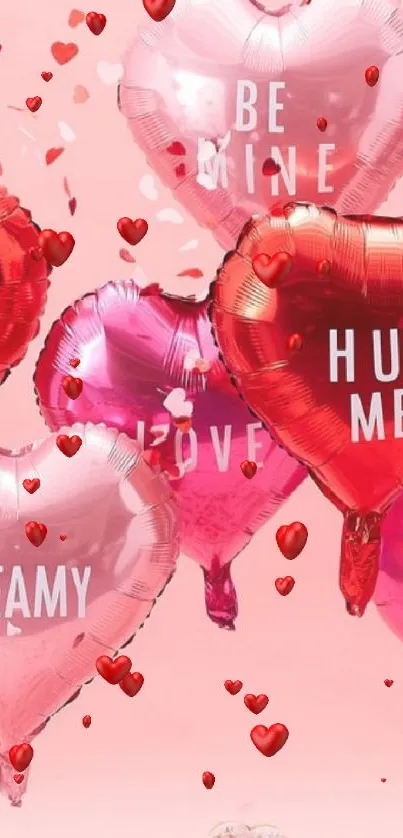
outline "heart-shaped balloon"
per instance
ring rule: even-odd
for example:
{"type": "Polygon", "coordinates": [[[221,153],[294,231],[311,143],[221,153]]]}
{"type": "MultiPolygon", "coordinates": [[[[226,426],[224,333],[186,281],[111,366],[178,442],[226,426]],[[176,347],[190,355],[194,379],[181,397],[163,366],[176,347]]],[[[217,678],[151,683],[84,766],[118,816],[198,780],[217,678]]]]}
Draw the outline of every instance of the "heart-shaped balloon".
{"type": "Polygon", "coordinates": [[[137,443],[102,425],[76,425],[70,429],[61,429],[61,434],[80,436],[82,445],[73,457],[65,456],[58,446],[56,433],[17,452],[0,451],[0,557],[1,575],[0,598],[0,657],[2,676],[0,687],[0,786],[14,804],[18,803],[25,787],[14,782],[8,751],[13,745],[31,741],[55,712],[77,695],[83,685],[96,675],[96,659],[103,654],[111,655],[130,640],[149,614],[154,603],[173,573],[178,552],[176,509],[169,483],[143,460],[137,443]],[[23,486],[24,480],[39,480],[39,487],[32,493],[23,486]],[[36,547],[31,538],[39,532],[40,536],[36,547]]]}
{"type": "Polygon", "coordinates": [[[403,435],[401,405],[403,394],[402,338],[403,316],[403,220],[367,217],[338,217],[334,211],[303,205],[290,205],[279,215],[249,222],[234,253],[227,255],[214,286],[212,316],[216,336],[227,365],[244,400],[271,431],[275,439],[307,466],[321,489],[345,514],[342,550],[341,587],[350,611],[361,615],[373,593],[377,575],[381,516],[398,494],[403,483],[403,435]]]}
{"type": "Polygon", "coordinates": [[[203,226],[209,227],[225,250],[233,247],[244,224],[253,213],[263,213],[274,204],[292,199],[330,205],[342,212],[372,212],[381,204],[403,170],[403,88],[400,82],[403,69],[403,23],[400,0],[320,0],[320,4],[303,0],[178,0],[174,10],[164,22],[145,25],[126,53],[119,97],[120,106],[136,142],[142,148],[152,169],[173,191],[175,196],[203,226]],[[372,85],[379,70],[379,82],[372,85]]]}
{"type": "Polygon", "coordinates": [[[382,530],[382,546],[378,579],[373,599],[377,606],[379,613],[388,626],[399,638],[403,641],[403,495],[400,495],[392,506],[385,519],[382,530]]]}
{"type": "Polygon", "coordinates": [[[182,551],[200,563],[205,572],[206,605],[210,617],[221,626],[231,628],[237,613],[236,596],[229,569],[231,560],[243,549],[257,529],[267,521],[305,476],[305,470],[276,445],[240,401],[218,356],[207,312],[209,301],[197,303],[139,289],[133,280],[118,284],[111,283],[68,308],[50,331],[37,365],[35,381],[41,412],[51,429],[77,421],[104,421],[138,439],[148,453],[170,476],[178,499],[182,551]],[[83,381],[83,391],[77,399],[70,398],[63,386],[66,375],[72,374],[71,359],[79,359],[79,366],[75,371],[83,381]]]}
{"type": "Polygon", "coordinates": [[[0,383],[4,380],[10,369],[18,364],[24,357],[29,343],[39,333],[39,319],[44,310],[49,283],[48,276],[50,271],[39,249],[39,229],[32,221],[30,212],[20,207],[18,199],[9,195],[4,187],[0,187],[0,383]]]}

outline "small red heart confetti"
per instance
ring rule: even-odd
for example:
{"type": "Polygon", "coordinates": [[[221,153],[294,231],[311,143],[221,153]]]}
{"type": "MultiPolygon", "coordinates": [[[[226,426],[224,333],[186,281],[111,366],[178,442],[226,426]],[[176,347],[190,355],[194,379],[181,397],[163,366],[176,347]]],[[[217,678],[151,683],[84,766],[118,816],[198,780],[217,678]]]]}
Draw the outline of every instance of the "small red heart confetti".
{"type": "Polygon", "coordinates": [[[322,260],[317,263],[316,270],[317,274],[324,276],[328,275],[330,273],[331,265],[329,261],[327,260],[322,260]]]}
{"type": "Polygon", "coordinates": [[[238,694],[241,690],[243,686],[243,682],[239,680],[234,681],[229,679],[224,682],[224,686],[225,688],[229,694],[234,695],[238,694]]]}
{"type": "Polygon", "coordinates": [[[46,260],[51,265],[55,267],[59,267],[65,263],[71,254],[75,245],[75,241],[73,237],[70,233],[65,231],[58,233],[50,229],[46,229],[41,232],[39,236],[39,243],[46,260]]]}
{"type": "Polygon", "coordinates": [[[28,479],[29,478],[25,479],[24,479],[22,484],[24,488],[29,494],[33,494],[39,489],[40,485],[40,479],[36,478],[28,479]]]}
{"type": "Polygon", "coordinates": [[[183,178],[185,177],[186,173],[186,167],[184,163],[180,163],[175,169],[175,174],[178,179],[183,178]]]}
{"type": "Polygon", "coordinates": [[[215,783],[215,777],[213,773],[209,771],[204,771],[202,777],[202,782],[206,789],[211,790],[213,787],[215,783]]]}
{"type": "Polygon", "coordinates": [[[72,216],[74,216],[77,206],[77,201],[75,197],[71,197],[73,198],[70,198],[68,203],[69,211],[72,216]]]}
{"type": "Polygon", "coordinates": [[[131,659],[124,655],[120,656],[113,660],[108,656],[104,655],[97,658],[96,663],[96,668],[98,672],[109,684],[116,685],[130,672],[132,664],[131,659]]]}
{"type": "Polygon", "coordinates": [[[49,82],[53,77],[53,73],[49,71],[42,71],[41,74],[42,79],[46,82],[49,82]]]}
{"type": "Polygon", "coordinates": [[[198,278],[202,278],[204,275],[202,271],[198,268],[189,268],[177,273],[177,276],[183,278],[181,277],[198,278]]]}
{"type": "Polygon", "coordinates": [[[303,341],[301,335],[297,333],[294,333],[287,338],[286,347],[288,351],[293,352],[297,352],[301,350],[303,345],[303,341]]]}
{"type": "Polygon", "coordinates": [[[153,449],[148,449],[143,452],[143,458],[147,464],[153,467],[158,466],[160,463],[161,457],[161,453],[155,448],[151,448],[153,449]]]}
{"type": "Polygon", "coordinates": [[[63,187],[65,192],[69,199],[71,196],[71,192],[68,180],[66,177],[64,177],[63,182],[63,187]]]}
{"type": "Polygon", "coordinates": [[[178,141],[173,141],[167,148],[167,152],[174,156],[185,156],[186,154],[186,150],[182,142],[178,141]]]}
{"type": "Polygon", "coordinates": [[[79,10],[73,9],[70,13],[68,20],[68,24],[70,27],[74,28],[85,20],[85,16],[83,12],[79,10]]]}
{"type": "Polygon", "coordinates": [[[37,96],[35,96],[26,99],[26,104],[29,110],[33,113],[37,112],[41,106],[42,105],[42,101],[41,97],[37,96]]]}
{"type": "Polygon", "coordinates": [[[317,120],[317,126],[320,132],[325,132],[327,127],[328,123],[325,117],[319,117],[317,120]]]}
{"type": "Polygon", "coordinates": [[[145,220],[140,218],[135,220],[134,221],[127,217],[122,217],[117,223],[117,227],[121,237],[131,245],[136,245],[144,238],[148,230],[148,224],[145,220]]]}
{"type": "Polygon", "coordinates": [[[394,683],[395,682],[391,679],[385,679],[384,681],[384,685],[388,688],[390,688],[394,683]]]}
{"type": "Polygon", "coordinates": [[[43,257],[43,252],[41,248],[39,247],[31,247],[29,251],[29,254],[34,261],[40,261],[43,257]]]}
{"type": "Polygon", "coordinates": [[[376,65],[372,65],[365,70],[365,80],[368,86],[373,87],[376,85],[379,79],[379,69],[376,65]]]}
{"type": "Polygon", "coordinates": [[[81,643],[83,640],[85,636],[85,635],[84,631],[76,636],[73,642],[72,646],[74,649],[78,647],[81,643]]]}
{"type": "Polygon", "coordinates": [[[59,537],[60,541],[64,542],[67,538],[67,535],[63,534],[59,535],[59,537]]]}
{"type": "Polygon", "coordinates": [[[264,162],[262,168],[262,175],[264,176],[271,177],[276,175],[280,173],[281,167],[273,158],[269,157],[264,162]]]}
{"type": "Polygon", "coordinates": [[[119,682],[119,686],[125,694],[131,697],[136,696],[141,689],[144,683],[144,678],[142,674],[138,672],[129,673],[123,677],[121,681],[119,682]]]}
{"type": "Polygon", "coordinates": [[[87,26],[92,33],[97,36],[101,34],[105,27],[107,21],[105,15],[97,12],[92,11],[87,14],[85,19],[87,26]]]}
{"type": "Polygon", "coordinates": [[[57,148],[51,148],[47,151],[45,155],[45,159],[46,165],[51,165],[57,159],[59,158],[64,151],[64,147],[59,147],[57,148]]]}
{"type": "Polygon", "coordinates": [[[275,586],[278,592],[283,596],[287,596],[292,590],[295,584],[294,577],[289,576],[282,578],[280,577],[275,580],[275,586]]]}
{"type": "Polygon", "coordinates": [[[136,261],[135,257],[125,248],[121,248],[119,251],[119,255],[122,260],[128,263],[135,263],[136,261]]]}
{"type": "Polygon", "coordinates": [[[91,725],[92,720],[90,715],[85,715],[82,719],[82,723],[84,727],[84,728],[88,729],[91,725]]]}
{"type": "Polygon", "coordinates": [[[33,521],[29,521],[25,526],[25,532],[28,539],[32,545],[36,547],[40,547],[44,541],[47,535],[47,528],[45,524],[33,521]]]}
{"type": "Polygon", "coordinates": [[[280,282],[287,276],[292,267],[292,258],[290,254],[283,252],[275,253],[272,258],[267,254],[263,253],[256,256],[252,262],[252,267],[258,278],[264,285],[270,289],[276,288],[280,282]]]}
{"type": "Polygon", "coordinates": [[[72,376],[68,375],[62,379],[62,387],[65,393],[70,399],[75,400],[81,395],[83,388],[83,382],[80,378],[76,378],[72,376]]]}
{"type": "Polygon", "coordinates": [[[294,560],[302,551],[307,543],[308,535],[308,531],[305,525],[300,522],[294,522],[288,525],[283,525],[276,531],[276,539],[278,547],[285,558],[289,560],[294,560]]]}
{"type": "Polygon", "coordinates": [[[255,714],[261,713],[267,706],[269,702],[268,696],[264,694],[261,694],[257,696],[253,694],[246,694],[244,697],[244,703],[247,708],[248,709],[255,714]]]}
{"type": "Polygon", "coordinates": [[[71,60],[77,55],[78,51],[78,47],[75,43],[70,43],[56,42],[51,45],[51,54],[58,64],[63,65],[67,63],[71,60]]]}
{"type": "Polygon", "coordinates": [[[82,443],[82,439],[78,435],[74,435],[70,437],[66,435],[59,435],[56,439],[56,444],[60,451],[66,456],[70,458],[74,456],[78,452],[81,447],[82,443]]]}
{"type": "Polygon", "coordinates": [[[172,11],[175,5],[176,0],[143,0],[143,4],[144,8],[151,18],[156,22],[162,22],[172,11]]]}
{"type": "Polygon", "coordinates": [[[385,783],[387,778],[382,777],[381,780],[382,783],[385,783]]]}
{"type": "Polygon", "coordinates": [[[23,782],[24,778],[24,774],[20,773],[18,774],[13,775],[13,779],[15,783],[19,785],[20,784],[23,782]]]}
{"type": "Polygon", "coordinates": [[[23,743],[18,745],[14,745],[9,751],[9,759],[12,766],[17,772],[23,772],[28,768],[32,760],[34,753],[32,746],[28,743],[23,743]]]}
{"type": "Polygon", "coordinates": [[[253,743],[258,750],[266,757],[272,757],[284,746],[289,736],[289,732],[286,726],[280,723],[275,723],[268,728],[263,725],[258,725],[253,728],[250,734],[253,743]]]}
{"type": "Polygon", "coordinates": [[[80,364],[80,359],[76,358],[72,358],[71,360],[70,358],[69,364],[72,368],[76,369],[80,364]]]}
{"type": "Polygon", "coordinates": [[[252,479],[255,475],[257,471],[257,466],[256,462],[248,460],[244,460],[240,465],[241,470],[244,476],[249,479],[252,479]]]}

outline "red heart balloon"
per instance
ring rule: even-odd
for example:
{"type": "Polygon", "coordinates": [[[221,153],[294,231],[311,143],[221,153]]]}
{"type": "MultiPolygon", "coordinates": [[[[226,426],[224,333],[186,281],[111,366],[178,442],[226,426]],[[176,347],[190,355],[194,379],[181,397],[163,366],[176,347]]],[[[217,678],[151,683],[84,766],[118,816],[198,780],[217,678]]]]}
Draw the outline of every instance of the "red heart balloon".
{"type": "Polygon", "coordinates": [[[403,220],[365,217],[338,217],[334,211],[296,203],[285,207],[282,215],[249,222],[239,240],[237,250],[226,257],[213,290],[212,318],[221,351],[243,398],[283,446],[306,465],[321,490],[345,513],[340,584],[350,612],[361,615],[374,590],[378,565],[381,518],[403,484],[403,429],[402,425],[403,369],[400,362],[403,320],[403,220]],[[253,270],[254,259],[261,253],[271,257],[284,252],[292,258],[291,270],[276,284],[268,286],[253,270]],[[287,346],[288,336],[297,333],[303,338],[300,352],[291,352],[287,346]]]}

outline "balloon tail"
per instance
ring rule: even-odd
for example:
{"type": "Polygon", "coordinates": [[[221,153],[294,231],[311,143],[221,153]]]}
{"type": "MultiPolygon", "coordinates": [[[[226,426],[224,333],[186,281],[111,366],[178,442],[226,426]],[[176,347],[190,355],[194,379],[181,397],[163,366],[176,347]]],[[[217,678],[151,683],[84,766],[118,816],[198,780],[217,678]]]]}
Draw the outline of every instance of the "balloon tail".
{"type": "Polygon", "coordinates": [[[8,758],[8,755],[0,754],[0,790],[3,795],[7,797],[13,807],[20,807],[22,803],[22,798],[26,790],[27,784],[28,769],[24,773],[24,778],[20,784],[17,783],[14,778],[18,773],[11,765],[8,758]]]}
{"type": "Polygon", "coordinates": [[[341,548],[340,587],[345,600],[348,613],[354,616],[363,616],[367,605],[374,593],[378,573],[381,542],[381,523],[382,517],[376,513],[361,514],[357,512],[349,511],[345,513],[341,548]]]}
{"type": "Polygon", "coordinates": [[[236,590],[231,576],[230,563],[220,566],[219,556],[214,556],[209,570],[203,568],[205,588],[205,604],[207,613],[211,620],[221,628],[229,630],[235,630],[235,626],[234,622],[238,614],[238,606],[236,590]]]}

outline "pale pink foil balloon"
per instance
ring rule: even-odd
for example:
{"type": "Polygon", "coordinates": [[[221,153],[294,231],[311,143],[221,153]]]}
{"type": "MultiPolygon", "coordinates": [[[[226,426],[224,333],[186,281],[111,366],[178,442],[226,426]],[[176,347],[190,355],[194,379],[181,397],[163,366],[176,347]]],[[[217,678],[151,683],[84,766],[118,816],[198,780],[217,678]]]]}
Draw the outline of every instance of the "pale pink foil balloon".
{"type": "Polygon", "coordinates": [[[200,224],[211,229],[224,250],[232,248],[249,215],[266,212],[273,204],[293,199],[331,206],[344,213],[368,213],[377,209],[403,171],[403,55],[403,19],[400,0],[289,0],[177,0],[174,10],[161,24],[147,21],[126,53],[118,100],[136,142],[145,153],[150,166],[200,224]],[[380,80],[373,88],[366,83],[365,70],[375,64],[380,70],[380,80]],[[263,176],[263,164],[270,158],[282,167],[280,174],[263,176]],[[319,118],[327,120],[326,131],[318,130],[319,118]]]}
{"type": "Polygon", "coordinates": [[[0,685],[0,787],[14,805],[19,805],[27,780],[18,786],[13,779],[14,771],[7,756],[10,747],[32,739],[46,724],[50,716],[79,694],[81,687],[96,675],[96,659],[102,654],[113,655],[132,638],[148,616],[154,603],[174,572],[178,549],[176,506],[169,483],[143,460],[138,444],[114,429],[108,429],[103,425],[76,425],[60,432],[82,437],[82,446],[76,455],[68,459],[58,448],[54,434],[19,451],[0,451],[0,556],[1,574],[0,597],[0,658],[2,675],[0,685]],[[25,534],[25,523],[35,521],[47,525],[47,537],[40,547],[33,546],[25,534]],[[30,495],[23,487],[23,479],[40,479],[40,488],[30,495]]]}
{"type": "Polygon", "coordinates": [[[403,641],[403,495],[400,496],[391,508],[383,524],[383,539],[379,574],[374,596],[374,600],[383,619],[391,630],[403,641]]]}
{"type": "Polygon", "coordinates": [[[212,335],[208,314],[209,301],[198,303],[157,294],[146,296],[132,280],[118,284],[110,283],[98,291],[85,297],[66,310],[50,331],[37,365],[35,383],[41,411],[51,429],[76,421],[103,421],[126,432],[161,457],[161,467],[168,469],[179,500],[181,549],[204,568],[206,605],[209,616],[222,627],[233,628],[237,612],[236,592],[230,575],[230,562],[244,548],[258,528],[267,521],[305,476],[305,470],[273,442],[240,399],[219,359],[212,335]],[[74,401],[67,397],[62,386],[63,376],[73,373],[84,381],[83,393],[74,401]],[[240,469],[244,460],[256,461],[259,467],[255,476],[249,481],[240,469]],[[175,417],[187,417],[191,411],[191,428],[186,428],[186,420],[175,427],[175,417]],[[75,372],[68,363],[73,357],[81,360],[75,372]],[[163,403],[170,394],[177,404],[163,403]]]}

